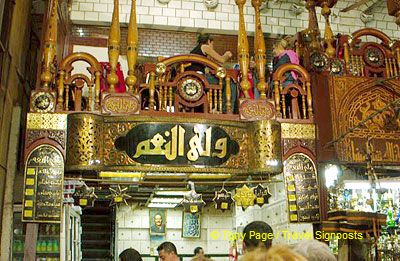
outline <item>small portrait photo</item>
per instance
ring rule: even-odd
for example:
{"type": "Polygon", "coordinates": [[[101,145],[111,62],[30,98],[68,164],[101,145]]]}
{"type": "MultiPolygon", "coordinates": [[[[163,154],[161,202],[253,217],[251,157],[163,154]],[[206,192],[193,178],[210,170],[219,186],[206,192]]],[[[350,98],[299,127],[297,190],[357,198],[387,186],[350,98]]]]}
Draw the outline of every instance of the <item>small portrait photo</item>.
{"type": "Polygon", "coordinates": [[[182,237],[185,238],[200,238],[201,234],[200,218],[200,214],[199,213],[195,213],[195,214],[183,212],[182,223],[182,237]]]}
{"type": "Polygon", "coordinates": [[[166,231],[166,210],[164,209],[151,208],[150,207],[149,212],[150,235],[165,235],[166,231]]]}

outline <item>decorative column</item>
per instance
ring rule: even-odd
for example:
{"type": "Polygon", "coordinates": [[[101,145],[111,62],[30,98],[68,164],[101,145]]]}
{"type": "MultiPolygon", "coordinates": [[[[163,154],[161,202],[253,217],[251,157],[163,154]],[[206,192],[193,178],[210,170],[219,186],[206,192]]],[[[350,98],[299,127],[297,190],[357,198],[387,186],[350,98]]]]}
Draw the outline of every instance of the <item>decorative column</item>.
{"type": "Polygon", "coordinates": [[[320,45],[317,38],[320,34],[319,30],[317,17],[315,8],[316,4],[314,0],[308,0],[306,4],[306,7],[309,13],[309,21],[308,30],[311,38],[311,42],[310,45],[311,51],[315,51],[320,49],[320,45]]]}
{"type": "Polygon", "coordinates": [[[249,61],[249,48],[246,31],[245,26],[244,15],[243,10],[246,0],[235,0],[236,4],[239,9],[239,25],[238,46],[238,50],[237,48],[238,53],[240,69],[242,76],[243,76],[240,85],[244,93],[246,99],[250,97],[248,92],[250,89],[250,83],[247,77],[248,73],[249,61]]]}
{"type": "Polygon", "coordinates": [[[49,90],[50,85],[55,76],[53,72],[51,71],[51,67],[55,59],[56,55],[57,33],[57,22],[58,0],[53,0],[49,2],[50,8],[50,14],[47,25],[45,35],[44,43],[42,72],[40,78],[42,85],[41,87],[45,90],[49,90]]]}
{"type": "MultiPolygon", "coordinates": [[[[127,43],[127,51],[128,71],[128,75],[126,79],[126,84],[128,85],[128,89],[129,93],[132,93],[135,84],[138,78],[135,75],[135,69],[137,60],[138,52],[138,32],[136,18],[136,0],[131,0],[131,11],[129,24],[128,28],[127,43]]],[[[134,91],[135,94],[138,94],[138,87],[134,91]]]]}
{"type": "Polygon", "coordinates": [[[252,0],[252,5],[255,10],[255,23],[256,27],[255,32],[254,42],[255,58],[257,74],[259,81],[257,84],[257,88],[260,93],[262,99],[266,99],[266,89],[267,85],[265,81],[265,77],[266,55],[266,51],[265,42],[262,29],[260,18],[260,7],[263,1],[259,0],[252,0]]]}
{"type": "Polygon", "coordinates": [[[118,82],[118,78],[116,73],[116,69],[118,61],[120,50],[120,36],[119,13],[119,0],[114,0],[114,7],[111,25],[109,37],[108,42],[108,52],[110,67],[110,73],[107,78],[109,86],[109,92],[115,92],[115,87],[118,82]]]}
{"type": "Polygon", "coordinates": [[[331,11],[328,5],[328,2],[326,1],[325,0],[322,4],[322,8],[321,13],[324,17],[326,22],[325,25],[325,36],[324,36],[327,47],[325,51],[326,55],[330,58],[334,58],[335,54],[335,49],[333,46],[333,33],[331,28],[330,23],[329,17],[331,13],[331,11]]]}

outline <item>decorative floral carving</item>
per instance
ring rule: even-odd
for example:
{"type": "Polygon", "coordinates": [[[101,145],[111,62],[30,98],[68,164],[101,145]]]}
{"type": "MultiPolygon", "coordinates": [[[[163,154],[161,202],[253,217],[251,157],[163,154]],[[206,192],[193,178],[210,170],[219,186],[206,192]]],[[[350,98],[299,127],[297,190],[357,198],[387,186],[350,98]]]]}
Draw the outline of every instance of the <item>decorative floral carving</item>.
{"type": "Polygon", "coordinates": [[[316,138],[315,129],[315,125],[311,124],[298,124],[286,123],[282,123],[281,125],[282,135],[281,133],[282,138],[286,138],[305,139],[314,139],[316,138]]]}
{"type": "Polygon", "coordinates": [[[102,136],[102,121],[100,116],[89,114],[82,115],[78,114],[76,116],[71,114],[68,123],[68,140],[67,149],[68,151],[67,164],[72,170],[74,166],[95,168],[95,165],[99,165],[101,162],[102,136]]]}
{"type": "Polygon", "coordinates": [[[308,149],[315,155],[316,152],[315,147],[315,140],[311,139],[283,139],[283,155],[286,155],[290,149],[300,146],[308,149]]]}
{"type": "Polygon", "coordinates": [[[120,151],[115,148],[114,142],[116,138],[126,135],[127,132],[136,125],[136,123],[128,122],[121,123],[108,123],[104,125],[104,150],[103,154],[104,158],[104,165],[133,165],[138,164],[128,156],[125,151],[120,151]]]}
{"type": "Polygon", "coordinates": [[[27,129],[35,129],[56,130],[66,130],[67,124],[67,114],[57,114],[35,113],[28,113],[27,120],[27,129]]]}
{"type": "Polygon", "coordinates": [[[57,142],[63,148],[65,148],[66,139],[66,135],[65,131],[61,130],[28,130],[27,133],[27,137],[26,146],[30,146],[33,142],[42,138],[48,138],[53,140],[57,142]]]}
{"type": "Polygon", "coordinates": [[[229,167],[242,168],[248,168],[249,166],[249,153],[248,149],[250,145],[249,142],[249,136],[245,129],[241,129],[234,127],[223,127],[223,128],[230,136],[233,140],[237,141],[240,147],[239,149],[239,153],[236,155],[232,155],[225,164],[225,166],[229,167]]]}
{"type": "Polygon", "coordinates": [[[281,161],[281,130],[280,126],[272,121],[260,121],[254,123],[251,133],[251,135],[253,138],[253,146],[251,159],[252,163],[252,168],[259,171],[266,171],[277,172],[281,171],[282,166],[281,161]]]}

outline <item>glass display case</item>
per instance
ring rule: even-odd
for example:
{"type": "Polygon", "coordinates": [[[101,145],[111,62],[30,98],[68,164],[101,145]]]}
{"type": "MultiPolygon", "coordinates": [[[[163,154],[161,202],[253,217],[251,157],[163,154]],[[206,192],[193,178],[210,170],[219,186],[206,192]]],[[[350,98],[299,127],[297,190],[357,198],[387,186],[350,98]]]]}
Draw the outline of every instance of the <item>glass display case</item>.
{"type": "Polygon", "coordinates": [[[36,245],[36,261],[55,261],[60,260],[60,224],[40,224],[39,226],[38,237],[36,245]]]}
{"type": "MultiPolygon", "coordinates": [[[[376,235],[377,240],[376,245],[380,260],[400,260],[400,179],[391,177],[379,178],[370,175],[356,176],[342,168],[338,168],[337,175],[324,175],[327,181],[326,185],[328,194],[328,212],[341,211],[372,213],[384,214],[386,217],[386,221],[379,229],[380,233],[376,235]]],[[[337,242],[331,242],[330,246],[332,250],[338,250],[337,242]]]]}
{"type": "Polygon", "coordinates": [[[22,216],[21,210],[18,212],[14,212],[13,219],[13,231],[12,252],[12,260],[15,261],[22,261],[23,259],[24,252],[25,234],[25,227],[23,223],[21,222],[22,216]]]}
{"type": "Polygon", "coordinates": [[[61,260],[70,261],[79,261],[82,259],[81,244],[81,236],[82,232],[81,223],[81,216],[82,212],[81,208],[76,206],[64,205],[63,212],[62,226],[63,230],[61,232],[61,260]]]}
{"type": "MultiPolygon", "coordinates": [[[[36,244],[36,261],[56,261],[60,260],[60,224],[39,224],[38,231],[38,236],[36,244]]],[[[12,258],[13,261],[22,261],[24,257],[25,238],[26,230],[26,225],[22,221],[22,209],[19,205],[14,207],[13,224],[12,258]]]]}

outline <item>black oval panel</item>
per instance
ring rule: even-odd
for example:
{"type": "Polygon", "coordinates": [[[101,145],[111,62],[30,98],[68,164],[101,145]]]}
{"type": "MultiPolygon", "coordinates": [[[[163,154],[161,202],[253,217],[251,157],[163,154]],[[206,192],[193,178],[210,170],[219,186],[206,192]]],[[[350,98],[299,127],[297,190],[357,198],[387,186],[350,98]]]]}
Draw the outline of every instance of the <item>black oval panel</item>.
{"type": "Polygon", "coordinates": [[[216,126],[201,124],[168,124],[141,124],[136,126],[124,136],[118,137],[115,141],[115,146],[118,150],[125,151],[131,158],[137,162],[145,164],[178,165],[198,165],[213,166],[220,165],[227,161],[231,155],[239,153],[239,146],[237,142],[230,139],[229,135],[221,128],[216,126]]]}

